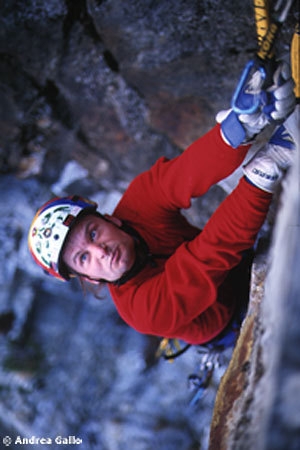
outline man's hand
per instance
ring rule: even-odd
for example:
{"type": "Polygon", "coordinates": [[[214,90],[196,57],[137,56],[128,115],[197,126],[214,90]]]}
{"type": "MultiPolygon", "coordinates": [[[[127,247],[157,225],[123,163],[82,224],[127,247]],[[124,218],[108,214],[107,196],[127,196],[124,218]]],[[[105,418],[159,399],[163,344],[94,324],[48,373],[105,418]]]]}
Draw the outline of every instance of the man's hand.
{"type": "MultiPolygon", "coordinates": [[[[223,111],[217,115],[217,120],[221,125],[221,131],[223,139],[234,148],[240,145],[251,143],[254,138],[271,123],[282,123],[293,111],[295,106],[294,83],[291,74],[290,66],[285,62],[280,63],[273,76],[273,82],[272,86],[265,90],[262,89],[263,80],[258,71],[253,74],[252,79],[252,83],[255,87],[253,95],[258,96],[258,105],[257,109],[254,113],[246,114],[238,114],[232,110],[227,111],[227,114],[223,111]]],[[[251,79],[249,84],[251,87],[251,79]]],[[[249,95],[248,91],[245,95],[249,95]]]]}
{"type": "Polygon", "coordinates": [[[254,185],[267,192],[273,193],[282,179],[284,173],[291,165],[295,156],[295,145],[293,139],[282,124],[275,132],[268,143],[254,155],[254,157],[242,168],[247,179],[254,185]]]}

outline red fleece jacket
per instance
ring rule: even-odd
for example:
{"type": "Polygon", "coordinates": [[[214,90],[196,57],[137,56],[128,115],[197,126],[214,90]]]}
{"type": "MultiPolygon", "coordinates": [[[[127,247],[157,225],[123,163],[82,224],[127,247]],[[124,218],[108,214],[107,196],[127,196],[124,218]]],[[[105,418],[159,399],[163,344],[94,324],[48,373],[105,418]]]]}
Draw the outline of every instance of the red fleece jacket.
{"type": "Polygon", "coordinates": [[[235,190],[225,199],[212,216],[202,231],[190,225],[179,211],[190,206],[192,198],[201,196],[213,185],[233,172],[242,162],[249,147],[233,149],[222,141],[218,124],[211,131],[196,141],[179,156],[171,160],[161,157],[152,168],[140,175],[132,182],[115,210],[114,215],[134,227],[146,241],[152,254],[172,255],[165,259],[156,259],[157,267],[147,266],[136,276],[120,287],[113,286],[109,287],[114,302],[120,315],[130,326],[142,333],[172,338],[176,337],[193,344],[207,342],[219,334],[229,322],[233,312],[234,300],[229,298],[222,298],[222,285],[229,271],[240,262],[243,252],[253,246],[257,234],[265,219],[272,196],[251,185],[243,177],[235,190]]]}

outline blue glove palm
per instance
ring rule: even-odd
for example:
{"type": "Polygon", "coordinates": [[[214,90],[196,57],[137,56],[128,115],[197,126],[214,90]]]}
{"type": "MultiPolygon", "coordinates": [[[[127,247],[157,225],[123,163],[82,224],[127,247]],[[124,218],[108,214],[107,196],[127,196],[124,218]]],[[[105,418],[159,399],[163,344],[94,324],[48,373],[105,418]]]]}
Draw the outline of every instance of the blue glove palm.
{"type": "Polygon", "coordinates": [[[224,140],[233,147],[235,148],[242,144],[250,143],[255,137],[259,133],[269,124],[273,122],[280,123],[284,121],[292,112],[295,106],[294,85],[291,75],[290,66],[286,63],[281,63],[275,72],[273,78],[273,85],[266,90],[262,90],[262,87],[264,79],[259,70],[255,72],[249,82],[245,87],[244,93],[240,94],[240,103],[248,104],[250,100],[249,97],[255,96],[255,103],[258,105],[255,112],[245,113],[238,113],[232,110],[225,116],[219,113],[216,120],[221,123],[221,132],[224,140]]]}

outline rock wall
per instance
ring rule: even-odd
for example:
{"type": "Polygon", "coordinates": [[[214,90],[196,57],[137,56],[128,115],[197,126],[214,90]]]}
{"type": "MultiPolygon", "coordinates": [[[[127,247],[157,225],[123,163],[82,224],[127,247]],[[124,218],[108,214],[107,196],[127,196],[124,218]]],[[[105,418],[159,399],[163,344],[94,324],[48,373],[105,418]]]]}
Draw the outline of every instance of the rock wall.
{"type": "Polygon", "coordinates": [[[298,105],[295,112],[286,123],[287,129],[291,132],[297,145],[296,160],[284,182],[282,190],[276,204],[276,224],[274,230],[271,229],[271,245],[257,254],[252,273],[250,305],[239,339],[229,366],[221,382],[216,401],[212,422],[209,449],[229,450],[273,450],[296,449],[300,447],[299,397],[300,369],[299,358],[299,341],[300,337],[299,326],[300,311],[299,303],[300,287],[298,274],[300,266],[299,254],[300,196],[300,134],[300,109],[298,105]]]}
{"type": "Polygon", "coordinates": [[[228,105],[237,74],[255,47],[253,31],[253,15],[250,2],[208,1],[202,4],[195,0],[183,1],[82,1],[76,2],[57,0],[46,4],[42,1],[7,1],[1,7],[1,72],[2,96],[1,133],[3,141],[0,154],[2,170],[11,171],[23,176],[38,175],[45,181],[53,181],[68,159],[75,159],[89,170],[89,174],[101,183],[115,186],[116,180],[128,182],[133,175],[146,168],[163,153],[169,156],[184,148],[214,123],[214,113],[228,105]]]}

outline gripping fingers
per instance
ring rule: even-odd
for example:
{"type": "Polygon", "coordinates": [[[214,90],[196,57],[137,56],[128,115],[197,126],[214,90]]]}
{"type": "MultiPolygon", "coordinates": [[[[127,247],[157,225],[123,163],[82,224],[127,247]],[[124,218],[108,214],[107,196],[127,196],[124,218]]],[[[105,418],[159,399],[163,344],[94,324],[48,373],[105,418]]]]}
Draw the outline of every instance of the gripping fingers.
{"type": "Polygon", "coordinates": [[[285,61],[281,61],[283,62],[280,62],[274,73],[273,78],[273,88],[277,86],[277,87],[281,85],[285,81],[291,78],[292,77],[290,64],[289,64],[285,61]]]}
{"type": "Polygon", "coordinates": [[[287,80],[291,78],[292,77],[291,68],[290,64],[289,64],[286,62],[282,62],[280,69],[280,73],[282,78],[285,80],[287,80]]]}
{"type": "Polygon", "coordinates": [[[283,99],[275,102],[275,110],[270,114],[273,120],[275,120],[275,121],[284,119],[292,113],[294,109],[295,105],[295,99],[294,95],[290,95],[290,96],[283,99]]]}
{"type": "Polygon", "coordinates": [[[295,84],[292,78],[289,78],[288,80],[284,82],[285,83],[278,87],[273,91],[273,94],[276,100],[281,100],[285,98],[290,96],[292,94],[294,87],[295,84]]]}
{"type": "Polygon", "coordinates": [[[290,70],[288,64],[282,64],[280,72],[277,68],[276,73],[276,77],[274,74],[274,85],[267,91],[265,96],[264,103],[263,112],[272,119],[276,121],[280,121],[284,119],[289,116],[292,112],[295,106],[294,83],[293,79],[290,76],[290,70]],[[282,75],[284,72],[284,76],[290,77],[286,80],[284,80],[282,75]]]}

